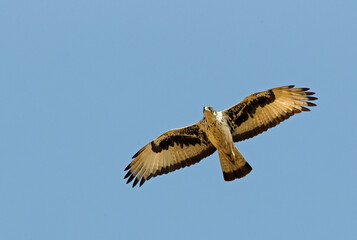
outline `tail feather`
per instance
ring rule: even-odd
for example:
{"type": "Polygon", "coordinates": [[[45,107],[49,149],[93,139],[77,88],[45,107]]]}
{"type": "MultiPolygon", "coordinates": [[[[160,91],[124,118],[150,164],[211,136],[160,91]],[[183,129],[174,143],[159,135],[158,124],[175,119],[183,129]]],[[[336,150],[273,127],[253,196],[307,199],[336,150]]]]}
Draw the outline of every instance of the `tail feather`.
{"type": "Polygon", "coordinates": [[[241,178],[245,176],[251,172],[252,168],[242,155],[235,146],[234,149],[235,158],[232,162],[232,160],[229,156],[223,153],[219,152],[220,161],[223,173],[224,179],[226,181],[232,181],[238,178],[241,178]]]}

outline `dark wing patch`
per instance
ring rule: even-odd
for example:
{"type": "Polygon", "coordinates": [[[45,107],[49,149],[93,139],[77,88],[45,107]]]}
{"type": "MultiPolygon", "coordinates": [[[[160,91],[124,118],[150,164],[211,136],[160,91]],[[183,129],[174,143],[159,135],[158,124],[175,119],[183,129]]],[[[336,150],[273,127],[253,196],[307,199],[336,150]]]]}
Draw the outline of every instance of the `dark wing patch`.
{"type": "Polygon", "coordinates": [[[187,146],[191,145],[200,144],[201,142],[201,140],[200,139],[196,137],[186,136],[171,136],[164,139],[157,145],[156,145],[153,140],[151,143],[151,147],[154,152],[157,153],[161,152],[163,150],[168,150],[169,147],[174,147],[175,145],[175,143],[181,147],[182,149],[184,145],[187,146]]]}
{"type": "Polygon", "coordinates": [[[235,142],[244,140],[255,136],[275,126],[297,113],[304,111],[310,111],[309,109],[303,106],[316,106],[316,104],[307,101],[317,100],[317,98],[312,96],[314,92],[307,92],[309,88],[296,88],[292,85],[272,89],[247,96],[243,101],[228,109],[222,111],[232,129],[232,135],[235,142]]]}
{"type": "Polygon", "coordinates": [[[249,118],[254,118],[254,114],[255,114],[258,107],[262,108],[266,105],[273,102],[275,99],[275,95],[273,91],[272,90],[268,90],[265,94],[254,94],[251,96],[255,95],[255,97],[252,97],[250,101],[243,102],[243,103],[238,106],[236,110],[232,110],[227,112],[231,118],[232,119],[234,119],[235,126],[239,126],[249,118]]]}
{"type": "Polygon", "coordinates": [[[201,128],[200,122],[198,123],[184,128],[171,130],[163,134],[137,152],[133,157],[134,160],[124,169],[128,171],[124,178],[128,178],[127,183],[128,183],[134,180],[133,187],[140,182],[139,186],[143,186],[144,182],[153,177],[171,172],[176,170],[196,163],[215,152],[215,148],[208,139],[205,133],[201,128]]]}

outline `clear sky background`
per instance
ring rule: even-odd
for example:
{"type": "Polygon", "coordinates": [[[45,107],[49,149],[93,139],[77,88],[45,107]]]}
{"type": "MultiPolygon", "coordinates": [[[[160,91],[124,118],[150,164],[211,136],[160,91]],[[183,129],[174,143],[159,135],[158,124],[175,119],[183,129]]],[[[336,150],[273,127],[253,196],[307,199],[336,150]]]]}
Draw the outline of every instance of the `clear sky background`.
{"type": "Polygon", "coordinates": [[[357,233],[357,126],[356,102],[357,78],[357,1],[322,0],[296,1],[75,1],[24,1],[2,0],[0,9],[0,239],[52,240],[65,239],[356,239],[357,233]],[[125,185],[124,170],[137,150],[167,130],[192,124],[202,119],[202,107],[209,104],[219,111],[230,107],[251,93],[289,84],[309,88],[317,93],[318,105],[311,112],[299,114],[267,132],[252,139],[235,144],[254,169],[247,177],[230,183],[224,182],[217,153],[190,167],[148,181],[140,189],[125,185]]]}

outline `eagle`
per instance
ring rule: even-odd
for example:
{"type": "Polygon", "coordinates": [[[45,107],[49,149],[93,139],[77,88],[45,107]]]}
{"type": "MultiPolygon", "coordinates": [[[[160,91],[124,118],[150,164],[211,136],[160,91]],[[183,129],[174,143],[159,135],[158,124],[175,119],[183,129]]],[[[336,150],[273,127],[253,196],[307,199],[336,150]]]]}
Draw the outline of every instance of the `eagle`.
{"type": "Polygon", "coordinates": [[[140,182],[139,186],[141,186],[148,180],[154,177],[171,172],[184,167],[192,165],[211,155],[217,150],[218,152],[224,180],[231,181],[244,177],[252,171],[252,168],[235,146],[234,142],[242,141],[253,137],[268,130],[297,113],[304,111],[311,111],[307,108],[317,105],[308,101],[318,100],[313,96],[315,92],[308,92],[309,88],[297,88],[293,85],[289,85],[271,89],[253,94],[247,97],[239,103],[225,110],[218,112],[209,106],[203,107],[203,119],[195,124],[182,128],[169,130],[142,148],[133,156],[133,160],[125,169],[127,172],[124,179],[128,178],[127,184],[134,180],[132,187],[134,187],[140,182]]]}

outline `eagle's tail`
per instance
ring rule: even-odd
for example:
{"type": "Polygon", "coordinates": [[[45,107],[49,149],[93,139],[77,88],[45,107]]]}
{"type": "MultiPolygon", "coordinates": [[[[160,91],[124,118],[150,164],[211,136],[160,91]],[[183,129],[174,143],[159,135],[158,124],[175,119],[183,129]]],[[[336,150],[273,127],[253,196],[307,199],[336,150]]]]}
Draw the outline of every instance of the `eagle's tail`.
{"type": "Polygon", "coordinates": [[[219,152],[220,161],[223,173],[224,179],[226,181],[232,181],[238,178],[241,178],[249,174],[252,169],[252,168],[244,158],[242,155],[234,145],[234,156],[228,155],[222,152],[219,152]]]}

